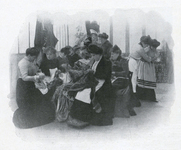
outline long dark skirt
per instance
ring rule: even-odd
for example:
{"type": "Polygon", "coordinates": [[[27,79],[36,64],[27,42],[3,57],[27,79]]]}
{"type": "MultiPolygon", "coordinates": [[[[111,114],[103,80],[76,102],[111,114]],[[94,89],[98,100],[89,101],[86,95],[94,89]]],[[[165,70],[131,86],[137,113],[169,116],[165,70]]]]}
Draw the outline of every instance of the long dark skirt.
{"type": "Polygon", "coordinates": [[[130,90],[128,85],[126,88],[122,89],[114,89],[113,92],[114,90],[114,94],[113,98],[115,98],[115,117],[127,117],[131,116],[129,114],[128,106],[130,102],[131,96],[130,90]]]}
{"type": "Polygon", "coordinates": [[[55,118],[55,109],[53,105],[50,100],[51,94],[42,95],[40,91],[39,90],[35,88],[34,82],[29,82],[21,80],[23,79],[18,79],[17,83],[17,87],[16,92],[17,92],[16,97],[17,104],[19,108],[16,110],[13,116],[13,121],[16,127],[21,128],[30,128],[35,127],[46,124],[52,122],[55,118]]]}
{"type": "Polygon", "coordinates": [[[70,115],[71,117],[85,122],[89,122],[91,120],[93,109],[92,104],[88,104],[83,102],[76,99],[75,99],[71,108],[70,115]]]}
{"type": "Polygon", "coordinates": [[[114,114],[114,112],[115,100],[111,98],[111,89],[112,91],[111,85],[103,87],[101,89],[97,91],[95,96],[100,105],[102,109],[103,110],[99,113],[96,113],[93,109],[92,104],[87,104],[81,101],[77,100],[75,100],[71,108],[70,112],[70,116],[75,119],[82,120],[80,121],[88,122],[93,125],[103,126],[106,125],[112,125],[113,123],[112,118],[113,120],[114,114]]]}
{"type": "Polygon", "coordinates": [[[137,97],[142,100],[152,101],[156,101],[156,97],[155,90],[153,89],[144,88],[137,86],[136,91],[137,89],[136,94],[137,92],[137,97]]]}
{"type": "Polygon", "coordinates": [[[108,125],[112,125],[113,123],[112,119],[114,118],[114,111],[115,103],[115,99],[112,98],[112,88],[107,87],[107,90],[103,89],[105,90],[100,90],[96,92],[96,96],[98,100],[99,104],[100,103],[102,110],[100,113],[95,113],[97,112],[93,111],[92,118],[90,122],[90,124],[94,125],[103,126],[108,125]]]}

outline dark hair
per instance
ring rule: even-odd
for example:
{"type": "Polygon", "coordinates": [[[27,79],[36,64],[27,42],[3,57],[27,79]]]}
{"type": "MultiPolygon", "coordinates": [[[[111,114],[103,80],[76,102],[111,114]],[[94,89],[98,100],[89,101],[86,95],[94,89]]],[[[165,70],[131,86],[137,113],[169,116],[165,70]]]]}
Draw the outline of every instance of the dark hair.
{"type": "Polygon", "coordinates": [[[81,58],[87,59],[91,58],[91,57],[90,53],[86,50],[83,51],[81,56],[83,57],[81,58]]]}
{"type": "Polygon", "coordinates": [[[51,53],[56,54],[56,49],[54,47],[50,46],[49,46],[45,48],[44,52],[46,53],[50,51],[51,53]]]}
{"type": "Polygon", "coordinates": [[[33,47],[26,49],[26,56],[30,55],[31,56],[38,56],[39,52],[40,52],[37,48],[33,47]]]}
{"type": "Polygon", "coordinates": [[[74,52],[78,51],[82,48],[80,46],[76,45],[72,48],[74,52]]]}
{"type": "Polygon", "coordinates": [[[111,51],[114,53],[119,53],[120,56],[122,53],[121,49],[116,45],[113,46],[115,47],[112,47],[111,51]]]}
{"type": "Polygon", "coordinates": [[[153,39],[150,44],[150,46],[151,46],[155,48],[157,48],[160,44],[160,42],[155,39],[153,39]]]}
{"type": "Polygon", "coordinates": [[[67,46],[63,48],[60,50],[60,52],[65,54],[66,56],[69,55],[70,51],[70,49],[73,47],[69,46],[67,46]]]}
{"type": "Polygon", "coordinates": [[[140,39],[139,45],[140,44],[142,46],[143,46],[142,42],[146,44],[150,45],[151,40],[152,40],[150,36],[150,35],[146,36],[142,36],[140,39]]]}
{"type": "Polygon", "coordinates": [[[99,34],[98,37],[103,38],[107,40],[109,36],[105,33],[101,33],[103,34],[99,34]]]}
{"type": "Polygon", "coordinates": [[[99,55],[103,54],[103,49],[100,47],[94,44],[90,44],[88,48],[88,52],[90,53],[97,54],[101,54],[99,55]]]}
{"type": "Polygon", "coordinates": [[[92,38],[91,37],[87,37],[84,41],[84,45],[86,46],[90,46],[88,45],[92,43],[92,38]]]}

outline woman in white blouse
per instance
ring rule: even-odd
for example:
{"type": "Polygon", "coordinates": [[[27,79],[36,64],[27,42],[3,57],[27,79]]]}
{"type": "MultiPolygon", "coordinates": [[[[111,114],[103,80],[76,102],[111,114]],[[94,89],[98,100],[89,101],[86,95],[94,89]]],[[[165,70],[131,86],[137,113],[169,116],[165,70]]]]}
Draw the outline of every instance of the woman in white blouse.
{"type": "Polygon", "coordinates": [[[39,54],[39,50],[37,48],[33,47],[34,48],[28,48],[26,51],[26,55],[18,64],[19,69],[20,73],[20,76],[17,82],[16,93],[16,101],[19,108],[15,111],[13,118],[13,121],[16,127],[21,128],[30,128],[46,124],[54,120],[55,116],[53,105],[51,105],[51,102],[46,99],[46,96],[41,93],[35,86],[35,82],[45,76],[43,74],[39,75],[36,75],[39,69],[35,62],[35,60],[39,54]]]}

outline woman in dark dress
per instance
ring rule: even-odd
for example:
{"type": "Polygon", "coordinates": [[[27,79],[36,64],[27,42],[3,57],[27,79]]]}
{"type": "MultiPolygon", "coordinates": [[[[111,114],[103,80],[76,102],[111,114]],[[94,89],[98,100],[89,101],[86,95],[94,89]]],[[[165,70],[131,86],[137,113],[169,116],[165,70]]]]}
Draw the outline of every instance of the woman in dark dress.
{"type": "Polygon", "coordinates": [[[18,64],[18,65],[20,72],[20,76],[17,82],[16,93],[16,101],[19,108],[15,111],[13,118],[13,121],[16,127],[21,128],[30,128],[42,125],[49,123],[53,121],[55,117],[54,107],[52,103],[47,99],[46,95],[43,95],[35,86],[35,82],[40,79],[43,78],[43,75],[36,75],[37,72],[39,68],[38,67],[34,62],[34,61],[37,57],[39,53],[39,51],[35,48],[28,48],[26,51],[26,55],[18,64]]]}
{"type": "Polygon", "coordinates": [[[97,45],[91,44],[88,48],[89,54],[90,52],[94,60],[94,62],[91,68],[94,72],[94,77],[97,79],[98,83],[95,89],[86,89],[82,91],[78,92],[76,96],[70,112],[70,116],[68,122],[69,125],[76,126],[84,126],[89,124],[101,126],[107,125],[111,125],[113,124],[112,120],[114,115],[114,101],[111,97],[112,84],[111,83],[111,76],[112,68],[111,61],[106,60],[102,54],[103,54],[103,50],[99,47],[97,45]],[[93,106],[93,105],[95,101],[99,104],[94,107],[93,106]],[[99,109],[97,108],[96,107],[99,107],[99,109]]]}
{"type": "Polygon", "coordinates": [[[41,71],[47,76],[51,76],[50,69],[55,69],[55,68],[59,69],[60,67],[59,61],[58,60],[56,56],[56,52],[58,52],[52,47],[50,46],[46,48],[45,47],[44,52],[43,59],[40,66],[41,71]]]}
{"type": "Polygon", "coordinates": [[[74,52],[72,47],[68,46],[65,47],[60,50],[66,58],[67,59],[67,63],[72,67],[74,67],[74,63],[80,59],[81,59],[79,55],[74,52]]]}
{"type": "Polygon", "coordinates": [[[130,83],[128,77],[129,72],[128,65],[128,60],[122,57],[121,54],[122,52],[120,48],[116,45],[111,49],[111,53],[112,71],[113,97],[115,100],[115,117],[119,117],[128,118],[131,116],[136,115],[136,114],[131,103],[132,95],[132,93],[130,87],[130,83]]]}

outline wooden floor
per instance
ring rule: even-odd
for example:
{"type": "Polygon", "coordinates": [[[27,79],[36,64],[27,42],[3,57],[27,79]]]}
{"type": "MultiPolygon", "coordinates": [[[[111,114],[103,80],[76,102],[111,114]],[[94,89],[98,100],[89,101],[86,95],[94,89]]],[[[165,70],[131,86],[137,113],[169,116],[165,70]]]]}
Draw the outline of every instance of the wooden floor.
{"type": "MultiPolygon", "coordinates": [[[[34,149],[58,149],[62,150],[63,149],[67,150],[71,149],[80,150],[85,150],[89,149],[92,150],[97,149],[101,150],[103,149],[108,150],[112,149],[113,150],[117,149],[120,150],[124,149],[128,150],[132,149],[145,150],[163,150],[168,149],[173,150],[177,150],[181,149],[181,143],[181,131],[178,124],[172,124],[172,117],[171,113],[174,102],[174,97],[175,93],[173,84],[158,84],[156,91],[157,101],[158,99],[159,103],[142,101],[142,106],[138,108],[135,108],[137,115],[133,117],[129,118],[114,118],[114,124],[111,126],[98,127],[96,126],[89,126],[83,129],[76,129],[68,127],[66,123],[60,123],[56,121],[47,125],[31,129],[22,130],[15,128],[15,132],[18,137],[26,143],[33,143],[39,147],[33,148],[34,149]]],[[[11,106],[14,105],[11,100],[11,106]]]]}

